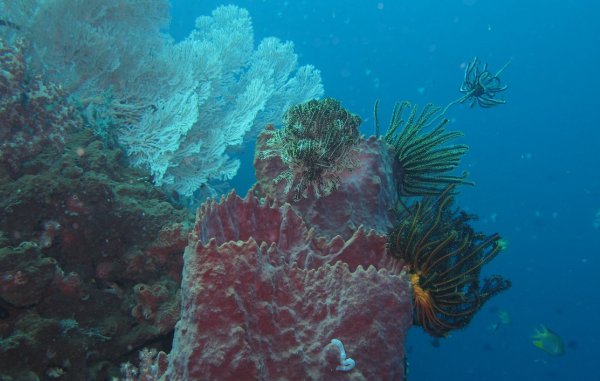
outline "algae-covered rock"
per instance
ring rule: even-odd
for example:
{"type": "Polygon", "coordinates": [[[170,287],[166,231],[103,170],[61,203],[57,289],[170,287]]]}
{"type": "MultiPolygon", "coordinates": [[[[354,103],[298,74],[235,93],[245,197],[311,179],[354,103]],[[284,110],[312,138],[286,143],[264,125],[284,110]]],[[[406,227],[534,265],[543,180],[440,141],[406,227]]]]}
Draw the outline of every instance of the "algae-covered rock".
{"type": "MultiPolygon", "coordinates": [[[[179,314],[165,324],[164,319],[136,319],[132,314],[138,304],[134,291],[135,284],[169,284],[170,295],[178,295],[182,264],[182,256],[193,217],[189,211],[171,204],[163,191],[153,185],[150,176],[142,170],[126,166],[120,149],[107,149],[88,129],[72,135],[62,154],[48,146],[37,158],[23,164],[18,174],[0,165],[0,308],[0,379],[52,379],[58,377],[62,380],[107,379],[118,374],[118,365],[128,360],[133,348],[152,342],[155,346],[168,348],[173,337],[169,334],[179,314]]],[[[169,305],[153,305],[154,311],[179,310],[178,298],[172,297],[162,302],[169,305]]]]}

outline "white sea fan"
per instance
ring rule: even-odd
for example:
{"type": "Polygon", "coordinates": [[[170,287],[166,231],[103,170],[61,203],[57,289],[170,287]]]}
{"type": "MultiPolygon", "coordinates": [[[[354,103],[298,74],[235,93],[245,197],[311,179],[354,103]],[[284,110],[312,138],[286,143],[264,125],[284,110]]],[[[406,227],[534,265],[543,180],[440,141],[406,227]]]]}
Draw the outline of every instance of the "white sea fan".
{"type": "MultiPolygon", "coordinates": [[[[0,7],[6,14],[7,21],[16,23],[34,46],[32,59],[39,72],[47,72],[67,85],[84,110],[97,109],[108,110],[102,121],[118,126],[113,132],[126,151],[132,164],[150,171],[156,184],[187,197],[213,180],[230,180],[237,172],[240,161],[229,158],[226,152],[252,138],[268,123],[280,124],[284,112],[290,105],[321,97],[323,93],[319,71],[310,66],[299,67],[291,42],[282,43],[276,38],[265,38],[255,50],[252,23],[247,10],[232,5],[217,7],[210,16],[197,17],[195,29],[185,41],[174,43],[171,37],[162,32],[169,22],[168,0],[154,0],[140,2],[129,0],[21,0],[6,3],[0,0],[0,7]]],[[[0,33],[15,33],[11,28],[1,28],[0,33]]],[[[94,128],[95,118],[87,118],[89,124],[94,128]]]]}

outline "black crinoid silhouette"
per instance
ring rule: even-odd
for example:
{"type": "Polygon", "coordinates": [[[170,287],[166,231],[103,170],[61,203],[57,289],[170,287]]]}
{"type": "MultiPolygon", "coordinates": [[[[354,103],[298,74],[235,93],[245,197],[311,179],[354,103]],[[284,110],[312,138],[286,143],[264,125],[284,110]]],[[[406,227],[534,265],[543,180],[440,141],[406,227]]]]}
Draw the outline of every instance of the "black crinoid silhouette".
{"type": "Polygon", "coordinates": [[[468,326],[474,316],[488,300],[497,294],[510,288],[511,282],[496,275],[480,278],[482,267],[490,262],[505,248],[498,234],[487,235],[475,231],[468,222],[478,218],[452,206],[456,200],[453,196],[455,184],[450,184],[439,196],[429,196],[414,200],[410,203],[400,197],[395,210],[398,223],[388,237],[388,253],[393,257],[403,261],[410,275],[413,286],[413,301],[414,309],[413,324],[421,327],[433,337],[446,337],[450,331],[462,329],[468,326]]]}
{"type": "MultiPolygon", "coordinates": [[[[446,127],[449,121],[445,118],[432,129],[426,130],[432,123],[432,117],[441,109],[431,104],[427,104],[419,114],[417,105],[412,106],[407,102],[397,103],[394,108],[391,122],[383,139],[393,148],[396,156],[395,171],[397,193],[399,197],[416,196],[438,195],[450,184],[475,185],[470,181],[466,180],[467,171],[458,176],[451,173],[458,165],[462,156],[468,151],[468,146],[464,144],[445,144],[464,135],[461,131],[447,131],[446,127]]],[[[374,110],[376,131],[379,131],[379,116],[378,109],[379,101],[376,101],[374,110]]]]}
{"type": "Polygon", "coordinates": [[[507,89],[507,85],[501,86],[500,75],[512,61],[510,61],[494,75],[487,70],[488,64],[484,64],[480,71],[480,61],[476,56],[473,61],[468,64],[465,70],[465,74],[463,83],[460,88],[459,91],[465,94],[465,95],[453,103],[471,101],[470,107],[474,107],[476,103],[483,108],[488,108],[507,103],[501,97],[497,99],[496,95],[507,89]]]}

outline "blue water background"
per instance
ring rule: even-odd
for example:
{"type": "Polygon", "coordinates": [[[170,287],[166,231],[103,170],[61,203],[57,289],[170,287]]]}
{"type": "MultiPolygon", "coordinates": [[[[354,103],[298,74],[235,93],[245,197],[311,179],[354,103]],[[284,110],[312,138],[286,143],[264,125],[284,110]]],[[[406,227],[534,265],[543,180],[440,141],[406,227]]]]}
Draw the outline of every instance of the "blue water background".
{"type": "MultiPolygon", "coordinates": [[[[467,136],[461,140],[472,148],[460,163],[477,186],[463,189],[458,203],[482,218],[476,227],[489,234],[498,232],[509,241],[508,249],[483,270],[487,274],[500,274],[512,280],[513,288],[490,301],[465,331],[455,332],[436,349],[420,328],[412,329],[407,340],[410,380],[599,380],[600,330],[597,322],[600,315],[600,230],[592,226],[600,205],[600,123],[598,118],[600,78],[600,3],[589,1],[443,0],[401,1],[236,1],[236,5],[250,10],[257,43],[269,35],[294,42],[301,64],[312,64],[321,70],[326,95],[341,100],[344,107],[363,117],[362,133],[373,134],[372,107],[379,98],[382,125],[386,127],[395,101],[405,100],[423,105],[430,102],[443,106],[460,97],[458,90],[463,78],[463,66],[477,55],[494,73],[511,59],[512,63],[500,77],[510,87],[503,95],[508,104],[489,109],[454,106],[446,116],[453,120],[448,129],[463,131],[467,136]],[[551,357],[532,345],[531,335],[540,323],[558,333],[568,345],[564,357],[551,357]],[[512,316],[513,324],[490,329],[500,322],[498,313],[505,310],[512,316]]],[[[192,30],[196,16],[209,14],[221,1],[174,0],[170,33],[180,41],[192,30]]],[[[241,158],[244,167],[231,183],[243,196],[254,181],[251,145],[241,158]]]]}

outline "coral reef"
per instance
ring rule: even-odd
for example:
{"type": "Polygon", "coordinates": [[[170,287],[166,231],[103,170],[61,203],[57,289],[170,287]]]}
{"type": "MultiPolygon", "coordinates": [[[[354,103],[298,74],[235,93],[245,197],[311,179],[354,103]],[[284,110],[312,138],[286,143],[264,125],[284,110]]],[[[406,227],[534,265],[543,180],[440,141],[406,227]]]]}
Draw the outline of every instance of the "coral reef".
{"type": "Polygon", "coordinates": [[[344,171],[351,171],[360,166],[357,147],[360,135],[358,128],[361,123],[360,117],[350,113],[341,107],[341,102],[331,98],[327,98],[321,101],[314,100],[301,104],[292,106],[287,110],[283,125],[280,130],[267,130],[273,137],[266,142],[269,148],[260,152],[260,157],[265,160],[277,156],[289,167],[276,177],[274,181],[286,180],[287,184],[284,192],[288,194],[294,184],[294,202],[307,197],[311,188],[317,198],[331,194],[339,188],[341,180],[341,176],[344,171]]]}
{"type": "Polygon", "coordinates": [[[214,200],[204,204],[198,212],[197,220],[184,255],[185,265],[182,286],[182,318],[177,326],[168,369],[161,380],[245,379],[257,380],[301,379],[305,380],[342,379],[367,380],[401,380],[404,372],[404,339],[412,320],[409,280],[402,269],[402,262],[385,255],[386,237],[359,228],[347,242],[338,236],[327,242],[313,229],[307,230],[302,218],[287,203],[282,205],[268,198],[261,202],[249,193],[243,200],[233,192],[218,203],[214,200]],[[356,363],[356,367],[348,372],[339,372],[340,356],[327,355],[322,349],[334,338],[341,340],[356,363]]]}
{"type": "Polygon", "coordinates": [[[5,166],[0,167],[0,209],[4,211],[0,216],[0,307],[3,312],[0,322],[0,378],[25,379],[29,374],[42,379],[60,374],[64,380],[103,379],[118,375],[118,365],[151,339],[157,347],[170,348],[170,340],[164,335],[173,330],[179,315],[179,286],[181,279],[182,257],[192,216],[188,211],[175,209],[167,200],[166,195],[152,184],[147,174],[138,169],[125,167],[120,164],[121,150],[107,150],[89,129],[71,135],[62,155],[49,145],[35,158],[24,164],[17,178],[5,166]],[[140,292],[141,285],[147,285],[149,292],[140,292]]]}
{"type": "Polygon", "coordinates": [[[405,262],[410,274],[413,287],[414,313],[414,324],[423,327],[426,332],[435,337],[446,337],[450,331],[465,328],[473,317],[490,298],[511,287],[511,282],[495,275],[484,279],[481,286],[479,277],[482,267],[496,257],[502,249],[498,242],[500,238],[497,233],[489,236],[475,232],[468,222],[477,218],[462,211],[458,208],[452,209],[454,199],[451,195],[454,185],[450,185],[437,197],[426,197],[407,206],[400,201],[396,209],[398,224],[389,236],[388,247],[390,255],[405,262]]]}
{"type": "Polygon", "coordinates": [[[168,1],[160,0],[143,3],[63,0],[51,3],[35,0],[1,4],[5,29],[1,27],[0,137],[3,143],[0,153],[0,209],[0,318],[0,378],[105,379],[118,373],[116,364],[124,361],[149,341],[160,350],[170,347],[169,335],[180,316],[180,288],[183,251],[193,216],[167,202],[178,195],[191,198],[198,187],[209,188],[208,181],[233,177],[240,163],[226,154],[268,121],[279,121],[289,105],[320,97],[323,91],[318,70],[309,65],[299,67],[292,43],[265,37],[255,50],[252,24],[247,10],[228,5],[196,20],[196,29],[187,40],[175,44],[163,31],[169,22],[168,1]],[[169,198],[151,183],[169,188],[169,198]],[[83,122],[88,129],[73,133],[83,122]],[[123,167],[124,162],[144,170],[123,167]]]}
{"type": "Polygon", "coordinates": [[[142,283],[135,285],[134,290],[135,298],[138,304],[131,311],[132,316],[139,322],[146,321],[154,327],[158,329],[161,334],[165,334],[172,330],[180,317],[180,302],[181,298],[179,290],[179,283],[167,278],[157,281],[152,287],[142,283]]]}
{"type": "Polygon", "coordinates": [[[81,121],[74,117],[74,107],[67,103],[66,97],[70,94],[59,83],[49,80],[40,74],[33,77],[29,77],[26,59],[27,43],[24,38],[17,38],[9,43],[0,37],[0,164],[7,164],[12,173],[18,173],[21,169],[23,161],[31,159],[40,152],[45,145],[50,145],[60,152],[64,146],[69,133],[81,126],[81,121]]]}
{"type": "MultiPolygon", "coordinates": [[[[419,117],[416,106],[405,122],[401,116],[408,103],[396,106],[386,138],[361,139],[358,130],[361,120],[332,99],[314,100],[324,94],[319,71],[310,65],[299,67],[292,43],[266,37],[255,50],[252,24],[247,10],[225,5],[196,20],[196,30],[178,44],[163,32],[169,21],[167,0],[136,3],[126,0],[55,1],[33,0],[3,3],[3,26],[0,30],[0,193],[0,362],[0,379],[107,379],[118,376],[119,362],[125,380],[278,379],[402,380],[406,377],[405,336],[413,321],[435,337],[465,326],[488,299],[511,285],[497,275],[479,283],[480,269],[500,252],[499,236],[478,234],[467,224],[473,217],[452,208],[454,185],[472,184],[463,177],[448,175],[468,148],[464,145],[443,146],[462,133],[445,131],[446,119],[428,133],[423,130],[444,113],[428,104],[419,117]],[[238,170],[239,161],[227,155],[268,122],[277,123],[286,118],[279,132],[269,125],[259,138],[255,160],[258,182],[243,200],[233,192],[219,201],[210,198],[197,213],[193,229],[190,213],[167,202],[179,196],[195,201],[198,189],[212,188],[208,182],[230,179],[238,170]],[[397,196],[426,196],[408,206],[402,199],[395,210],[400,224],[391,232],[394,216],[389,210],[397,196]],[[140,352],[139,369],[130,364],[138,349],[148,347],[140,352]],[[153,185],[165,186],[169,196],[153,185]],[[143,169],[125,168],[124,162],[143,169]]],[[[461,101],[471,100],[486,108],[504,102],[494,94],[504,90],[498,77],[478,69],[477,59],[466,69],[461,101]]]]}
{"type": "Polygon", "coordinates": [[[50,287],[54,280],[56,267],[56,261],[51,258],[43,257],[39,251],[37,245],[31,242],[24,242],[17,247],[0,247],[0,298],[10,304],[16,307],[26,307],[37,303],[50,294],[50,287]]]}
{"type": "Polygon", "coordinates": [[[62,0],[49,3],[42,0],[8,2],[6,19],[20,26],[18,34],[26,36],[34,48],[31,57],[39,72],[50,72],[72,91],[88,125],[111,140],[116,140],[125,150],[131,164],[149,171],[155,184],[177,193],[190,202],[200,188],[213,188],[211,183],[230,179],[237,173],[240,163],[238,159],[229,155],[230,150],[240,146],[268,123],[280,123],[284,112],[290,105],[321,97],[323,93],[320,72],[310,65],[300,66],[292,44],[269,36],[256,45],[251,19],[248,10],[231,5],[217,7],[210,15],[196,18],[195,29],[185,40],[176,43],[164,31],[168,28],[170,3],[166,0],[158,0],[136,3],[126,0],[115,0],[108,3],[104,0],[62,0]]]}
{"type": "Polygon", "coordinates": [[[139,354],[139,362],[140,364],[139,369],[128,362],[121,365],[121,373],[124,377],[123,379],[113,378],[112,381],[155,381],[159,379],[159,376],[163,374],[166,369],[167,363],[166,355],[163,351],[159,352],[155,349],[143,348],[139,354]]]}

